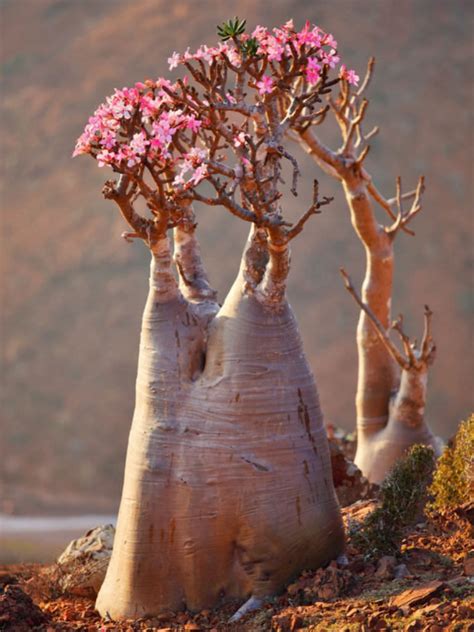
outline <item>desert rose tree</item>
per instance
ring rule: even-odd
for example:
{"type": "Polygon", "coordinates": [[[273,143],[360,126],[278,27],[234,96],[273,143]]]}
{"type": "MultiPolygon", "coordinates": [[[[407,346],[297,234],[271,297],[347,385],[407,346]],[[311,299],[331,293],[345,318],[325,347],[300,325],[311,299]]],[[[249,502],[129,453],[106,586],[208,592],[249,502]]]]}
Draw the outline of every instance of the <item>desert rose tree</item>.
{"type": "Polygon", "coordinates": [[[366,258],[366,270],[360,298],[346,274],[346,286],[357,301],[361,309],[357,332],[357,342],[359,366],[356,400],[357,418],[357,450],[355,462],[370,481],[380,483],[397,460],[414,444],[432,445],[436,455],[440,455],[441,441],[433,435],[424,418],[429,367],[433,360],[435,350],[431,335],[431,312],[425,308],[425,333],[420,348],[411,343],[403,330],[401,316],[393,323],[404,345],[402,354],[389,338],[393,281],[395,236],[402,231],[414,235],[407,225],[421,209],[421,199],[425,180],[421,177],[415,190],[402,195],[400,178],[397,178],[396,196],[389,201],[379,192],[364,164],[370,147],[367,141],[379,131],[377,127],[365,135],[363,128],[368,102],[364,97],[373,72],[374,58],[369,61],[366,77],[358,89],[353,86],[359,80],[353,71],[343,70],[337,98],[328,95],[328,109],[335,118],[341,132],[342,144],[339,150],[334,151],[325,146],[315,133],[311,120],[298,130],[298,139],[323,171],[340,181],[349,207],[353,227],[364,247],[366,258]],[[377,222],[374,204],[379,205],[390,217],[391,223],[388,227],[377,222]]]}
{"type": "Polygon", "coordinates": [[[164,610],[202,609],[229,597],[249,599],[244,609],[281,589],[286,582],[304,568],[317,567],[343,552],[342,518],[333,488],[328,447],[314,378],[304,356],[297,325],[285,293],[290,264],[289,245],[328,198],[319,199],[316,181],[313,199],[296,223],[286,222],[281,206],[283,165],[287,160],[293,172],[291,191],[296,196],[299,172],[297,160],[284,146],[287,131],[324,116],[319,100],[339,78],[328,78],[338,61],[332,36],[307,23],[298,33],[291,22],[273,32],[259,26],[248,36],[243,23],[235,19],[220,27],[221,42],[213,47],[202,46],[194,53],[172,54],[169,67],[184,66],[188,76],[173,82],[160,78],[116,91],[94,114],[76,146],[75,154],[88,154],[117,173],[119,179],[106,181],[103,194],[116,203],[131,229],[123,237],[142,240],[151,252],[150,290],[143,317],[134,416],[129,441],[123,491],[112,558],[96,604],[100,612],[116,619],[153,615],[164,610]],[[223,208],[251,226],[237,278],[220,308],[200,257],[193,206],[194,201],[223,208]],[[139,197],[148,205],[148,217],[136,211],[139,197]]]}

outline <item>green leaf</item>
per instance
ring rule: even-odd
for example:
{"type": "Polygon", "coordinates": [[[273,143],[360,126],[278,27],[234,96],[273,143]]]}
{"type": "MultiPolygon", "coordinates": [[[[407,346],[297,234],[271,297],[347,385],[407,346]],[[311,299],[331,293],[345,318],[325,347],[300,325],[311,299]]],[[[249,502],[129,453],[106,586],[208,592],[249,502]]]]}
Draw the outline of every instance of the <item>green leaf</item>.
{"type": "Polygon", "coordinates": [[[242,49],[245,55],[249,57],[255,56],[257,54],[258,46],[259,46],[258,41],[254,38],[252,38],[242,43],[242,49]]]}
{"type": "Polygon", "coordinates": [[[234,19],[230,19],[226,22],[224,22],[220,25],[217,26],[217,32],[222,41],[226,41],[231,38],[237,37],[245,32],[246,24],[246,20],[241,20],[240,21],[238,17],[234,17],[234,19]]]}

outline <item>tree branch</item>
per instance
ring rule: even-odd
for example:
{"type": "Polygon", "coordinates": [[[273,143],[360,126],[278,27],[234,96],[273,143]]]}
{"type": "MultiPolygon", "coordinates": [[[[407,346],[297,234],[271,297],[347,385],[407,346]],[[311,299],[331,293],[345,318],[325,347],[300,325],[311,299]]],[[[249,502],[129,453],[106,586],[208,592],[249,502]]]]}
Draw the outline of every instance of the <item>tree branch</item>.
{"type": "Polygon", "coordinates": [[[340,273],[344,280],[346,288],[360,307],[367,315],[372,323],[377,334],[384,345],[397,363],[404,369],[410,368],[410,364],[390,339],[385,328],[377,317],[367,304],[363,302],[353,285],[349,276],[343,268],[340,268],[340,273]]]}
{"type": "Polygon", "coordinates": [[[107,180],[104,185],[102,192],[105,198],[114,200],[118,206],[123,217],[133,230],[133,236],[138,237],[148,242],[150,238],[150,233],[154,228],[154,222],[143,217],[135,211],[130,200],[130,195],[127,194],[127,187],[130,181],[128,176],[122,174],[117,182],[113,180],[107,180]]]}

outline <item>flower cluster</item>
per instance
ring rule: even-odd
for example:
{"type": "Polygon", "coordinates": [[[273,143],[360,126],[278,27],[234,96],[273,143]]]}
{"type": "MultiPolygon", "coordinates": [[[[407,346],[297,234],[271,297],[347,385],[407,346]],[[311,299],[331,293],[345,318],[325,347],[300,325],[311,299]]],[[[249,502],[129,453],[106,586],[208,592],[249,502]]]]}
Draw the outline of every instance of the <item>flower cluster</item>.
{"type": "Polygon", "coordinates": [[[329,71],[338,68],[339,77],[356,86],[359,79],[355,72],[340,64],[336,41],[332,35],[307,22],[299,32],[295,29],[292,21],[271,30],[258,25],[251,33],[245,33],[245,23],[236,19],[220,27],[222,41],[215,47],[200,46],[195,53],[174,54],[168,59],[170,70],[183,63],[189,70],[192,80],[185,78],[174,83],[164,78],[136,83],[134,87],[117,89],[95,112],[77,141],[73,156],[88,154],[96,159],[99,167],[109,166],[115,171],[130,176],[135,185],[140,184],[142,192],[150,190],[144,179],[145,169],[162,196],[168,202],[174,194],[187,193],[205,179],[223,196],[222,178],[231,179],[231,196],[243,179],[258,176],[255,142],[249,135],[249,118],[259,121],[259,131],[274,143],[276,138],[284,135],[291,126],[313,121],[321,113],[314,106],[337,79],[328,80],[329,71]],[[255,96],[257,103],[248,103],[246,99],[249,93],[255,96]],[[238,77],[230,83],[228,76],[232,73],[238,77]]]}
{"type": "Polygon", "coordinates": [[[145,157],[152,161],[170,161],[172,157],[170,147],[177,130],[183,130],[195,135],[203,123],[193,113],[185,113],[183,109],[177,107],[172,95],[177,86],[164,79],[159,79],[155,82],[137,83],[134,87],[117,90],[101,104],[90,119],[84,131],[77,141],[73,155],[90,154],[96,158],[99,168],[106,165],[114,167],[121,171],[134,168],[143,161],[145,157]]]}
{"type": "MultiPolygon", "coordinates": [[[[180,64],[187,64],[193,61],[204,62],[211,64],[225,55],[234,67],[239,68],[248,55],[249,43],[253,44],[252,48],[255,52],[255,60],[264,59],[268,62],[290,62],[296,58],[301,62],[303,72],[308,85],[316,85],[320,79],[324,66],[332,69],[336,68],[340,61],[337,51],[337,42],[331,34],[325,32],[317,26],[311,25],[308,20],[300,31],[296,31],[292,19],[280,28],[275,28],[271,31],[264,27],[258,25],[250,35],[244,33],[237,39],[237,44],[227,41],[219,43],[216,47],[201,46],[195,53],[190,53],[189,49],[182,55],[175,51],[168,60],[170,71],[180,64]]],[[[274,82],[271,77],[263,76],[256,85],[261,96],[270,93],[274,82]]],[[[358,77],[353,70],[348,70],[342,65],[341,74],[351,85],[357,85],[358,77]]]]}

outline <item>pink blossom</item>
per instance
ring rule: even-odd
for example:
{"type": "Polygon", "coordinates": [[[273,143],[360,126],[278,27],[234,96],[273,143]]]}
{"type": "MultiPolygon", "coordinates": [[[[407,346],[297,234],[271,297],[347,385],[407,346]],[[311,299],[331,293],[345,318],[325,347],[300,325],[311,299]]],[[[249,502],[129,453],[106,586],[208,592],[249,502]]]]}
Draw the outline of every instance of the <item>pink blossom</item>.
{"type": "Polygon", "coordinates": [[[202,124],[202,122],[194,117],[195,116],[189,116],[188,118],[187,116],[186,127],[189,129],[194,133],[198,132],[202,124]]]}
{"type": "Polygon", "coordinates": [[[140,156],[144,155],[146,153],[146,149],[149,144],[149,142],[146,137],[146,135],[143,131],[135,134],[130,142],[130,149],[136,154],[140,156]]]}
{"type": "Polygon", "coordinates": [[[73,152],[72,157],[75,157],[84,154],[90,153],[91,149],[91,146],[89,142],[81,136],[77,141],[73,152]]]}
{"type": "Polygon", "coordinates": [[[356,74],[354,70],[350,69],[352,70],[347,69],[345,65],[343,64],[340,69],[340,77],[346,80],[351,85],[357,86],[359,82],[360,77],[356,74]]]}
{"type": "Polygon", "coordinates": [[[267,41],[267,55],[269,61],[281,61],[283,54],[285,51],[285,47],[274,37],[269,37],[267,41]]]}
{"type": "Polygon", "coordinates": [[[296,34],[297,42],[299,46],[307,45],[312,48],[314,47],[319,48],[321,45],[321,40],[320,29],[316,27],[311,28],[311,24],[308,20],[305,25],[301,31],[296,34]]]}
{"type": "Polygon", "coordinates": [[[173,185],[176,186],[181,186],[187,183],[186,182],[184,178],[184,177],[187,172],[191,170],[191,166],[189,162],[185,161],[184,161],[180,168],[179,172],[178,173],[175,177],[173,181],[173,185]]]}
{"type": "Polygon", "coordinates": [[[193,57],[195,58],[193,59],[202,59],[208,63],[210,63],[213,59],[215,55],[214,52],[215,49],[209,48],[205,45],[202,45],[196,52],[193,57]]]}
{"type": "Polygon", "coordinates": [[[254,29],[252,33],[252,37],[256,39],[259,42],[263,42],[268,36],[268,29],[259,25],[254,29]]]}
{"type": "Polygon", "coordinates": [[[186,159],[190,161],[195,167],[203,161],[208,158],[208,151],[209,150],[197,147],[193,147],[186,155],[186,159]]]}
{"type": "Polygon", "coordinates": [[[340,60],[340,58],[336,53],[338,52],[334,49],[332,49],[328,52],[324,51],[321,52],[321,61],[325,64],[326,64],[331,68],[333,69],[340,60]]]}
{"type": "Polygon", "coordinates": [[[334,38],[332,34],[326,34],[323,39],[323,45],[326,45],[331,47],[335,49],[337,49],[337,42],[334,38]]]}
{"type": "Polygon", "coordinates": [[[271,93],[273,88],[273,80],[271,77],[264,75],[261,81],[258,81],[256,85],[258,89],[259,94],[263,95],[266,93],[271,93]]]}
{"type": "Polygon", "coordinates": [[[236,148],[243,146],[246,142],[246,136],[244,132],[242,131],[234,137],[234,143],[233,143],[236,148]]]}
{"type": "Polygon", "coordinates": [[[103,167],[111,164],[114,162],[115,156],[113,153],[107,150],[102,150],[102,151],[98,153],[96,158],[97,160],[98,167],[102,168],[103,167]]]}
{"type": "Polygon", "coordinates": [[[175,51],[172,55],[168,58],[169,70],[172,70],[178,66],[181,62],[181,57],[179,53],[175,51]]]}
{"type": "Polygon", "coordinates": [[[162,103],[161,99],[157,98],[152,98],[152,93],[145,95],[140,99],[140,110],[144,119],[149,119],[156,115],[161,107],[162,103]]]}
{"type": "Polygon", "coordinates": [[[306,78],[309,84],[312,85],[316,84],[319,80],[320,76],[321,67],[318,62],[318,60],[314,58],[309,58],[307,63],[306,70],[306,78]]]}
{"type": "Polygon", "coordinates": [[[196,185],[204,179],[208,174],[208,168],[206,164],[202,164],[195,170],[193,176],[190,178],[189,183],[196,185]]]}

